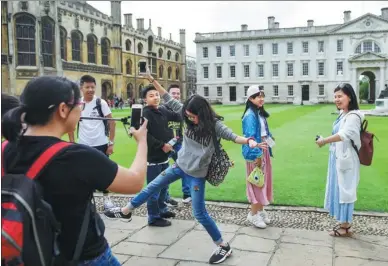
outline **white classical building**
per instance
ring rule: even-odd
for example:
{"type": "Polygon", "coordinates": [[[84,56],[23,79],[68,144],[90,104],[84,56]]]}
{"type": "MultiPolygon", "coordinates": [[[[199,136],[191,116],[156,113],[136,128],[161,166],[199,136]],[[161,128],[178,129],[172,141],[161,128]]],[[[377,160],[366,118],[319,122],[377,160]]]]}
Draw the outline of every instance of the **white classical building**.
{"type": "Polygon", "coordinates": [[[368,13],[355,19],[351,19],[351,11],[344,11],[344,22],[340,24],[319,26],[314,25],[314,20],[308,20],[306,26],[293,28],[280,28],[274,17],[268,17],[268,28],[259,30],[249,30],[246,24],[241,25],[241,31],[206,33],[197,33],[195,38],[197,57],[197,93],[204,96],[212,101],[221,101],[225,104],[242,103],[246,100],[246,89],[253,84],[258,84],[263,87],[266,93],[266,97],[269,102],[296,103],[307,103],[329,102],[333,100],[333,89],[341,82],[350,82],[358,92],[358,79],[361,74],[367,75],[371,81],[369,97],[372,103],[383,89],[388,79],[388,8],[382,8],[380,16],[368,13]]]}

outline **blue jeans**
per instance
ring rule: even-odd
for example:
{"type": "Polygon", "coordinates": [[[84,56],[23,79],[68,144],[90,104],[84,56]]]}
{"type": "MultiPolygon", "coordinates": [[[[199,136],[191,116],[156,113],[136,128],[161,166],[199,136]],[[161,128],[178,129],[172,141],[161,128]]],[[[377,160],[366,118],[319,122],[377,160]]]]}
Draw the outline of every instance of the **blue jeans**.
{"type": "MultiPolygon", "coordinates": [[[[182,179],[182,188],[183,198],[191,197],[190,196],[190,183],[188,179],[188,178],[185,177],[187,176],[183,176],[182,179]]],[[[174,149],[176,153],[177,154],[180,149],[182,145],[181,143],[177,143],[174,147],[174,149]]],[[[166,199],[169,200],[170,198],[169,192],[167,189],[167,195],[166,199]]],[[[173,159],[176,161],[176,158],[173,159]]]]}
{"type": "Polygon", "coordinates": [[[186,177],[190,185],[190,189],[192,200],[192,205],[193,215],[198,222],[204,227],[213,240],[217,245],[223,242],[221,234],[217,226],[214,221],[209,215],[206,210],[204,197],[205,195],[205,186],[206,182],[205,178],[197,178],[190,176],[185,173],[175,164],[169,167],[158,176],[150,183],[136,196],[128,203],[128,207],[131,209],[137,208],[146,202],[153,195],[168,185],[174,182],[183,177],[186,177]]]}
{"type": "MultiPolygon", "coordinates": [[[[165,202],[166,198],[167,192],[168,187],[166,186],[159,191],[150,196],[147,202],[148,218],[148,223],[153,223],[156,219],[160,218],[160,214],[168,211],[168,208],[165,202]]],[[[152,165],[148,166],[147,169],[147,184],[151,183],[158,175],[168,168],[169,164],[165,163],[166,164],[152,165]]]]}
{"type": "Polygon", "coordinates": [[[107,248],[101,255],[96,258],[78,263],[78,266],[121,266],[120,262],[117,259],[112,253],[110,247],[107,247],[107,248]]]}

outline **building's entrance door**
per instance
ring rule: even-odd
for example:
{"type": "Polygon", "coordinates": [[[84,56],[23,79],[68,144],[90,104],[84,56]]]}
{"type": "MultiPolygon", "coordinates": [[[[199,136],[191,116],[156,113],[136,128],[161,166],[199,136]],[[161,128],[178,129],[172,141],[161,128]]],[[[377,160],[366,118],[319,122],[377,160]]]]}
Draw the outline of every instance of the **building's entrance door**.
{"type": "Polygon", "coordinates": [[[229,88],[229,92],[230,102],[235,102],[236,100],[236,86],[230,86],[229,88]]]}
{"type": "Polygon", "coordinates": [[[309,85],[302,85],[302,101],[309,101],[309,85]]]}

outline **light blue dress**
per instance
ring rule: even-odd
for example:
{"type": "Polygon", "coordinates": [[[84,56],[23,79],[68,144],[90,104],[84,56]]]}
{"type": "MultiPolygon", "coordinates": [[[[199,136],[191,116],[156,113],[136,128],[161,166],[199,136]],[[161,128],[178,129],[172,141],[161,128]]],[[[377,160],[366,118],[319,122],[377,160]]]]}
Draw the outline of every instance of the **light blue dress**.
{"type": "MultiPolygon", "coordinates": [[[[352,221],[354,207],[354,203],[347,203],[339,204],[339,193],[338,180],[336,166],[336,162],[335,143],[332,143],[330,147],[329,158],[328,171],[325,200],[324,208],[329,211],[330,215],[335,217],[340,223],[351,223],[352,221]]],[[[333,129],[332,133],[333,135],[338,133],[342,116],[333,123],[333,129]]]]}

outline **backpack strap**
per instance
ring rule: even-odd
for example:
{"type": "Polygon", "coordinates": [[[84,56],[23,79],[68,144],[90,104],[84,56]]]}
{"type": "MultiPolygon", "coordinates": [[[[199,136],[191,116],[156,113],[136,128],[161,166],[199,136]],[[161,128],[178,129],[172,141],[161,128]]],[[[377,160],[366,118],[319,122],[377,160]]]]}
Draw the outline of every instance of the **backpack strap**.
{"type": "Polygon", "coordinates": [[[87,209],[85,213],[81,228],[73,256],[73,258],[71,262],[70,263],[71,266],[76,265],[77,265],[79,261],[78,261],[82,251],[86,238],[86,237],[88,230],[89,224],[92,205],[91,201],[89,201],[87,205],[87,209]]]}
{"type": "Polygon", "coordinates": [[[2,158],[2,160],[1,173],[3,177],[5,173],[4,159],[3,161],[4,156],[4,154],[3,156],[6,147],[8,143],[8,141],[6,140],[2,142],[1,152],[2,158]]]}
{"type": "Polygon", "coordinates": [[[27,177],[31,179],[35,179],[38,175],[48,164],[54,157],[55,155],[65,148],[71,145],[72,145],[72,143],[66,142],[59,142],[54,144],[44,151],[32,165],[26,174],[27,177]]]}
{"type": "MultiPolygon", "coordinates": [[[[96,108],[98,112],[100,117],[104,118],[105,117],[102,110],[101,100],[102,99],[98,97],[96,100],[96,105],[95,110],[96,108]]],[[[109,121],[103,120],[103,122],[105,129],[105,135],[107,136],[109,135],[108,122],[109,121]]]]}

